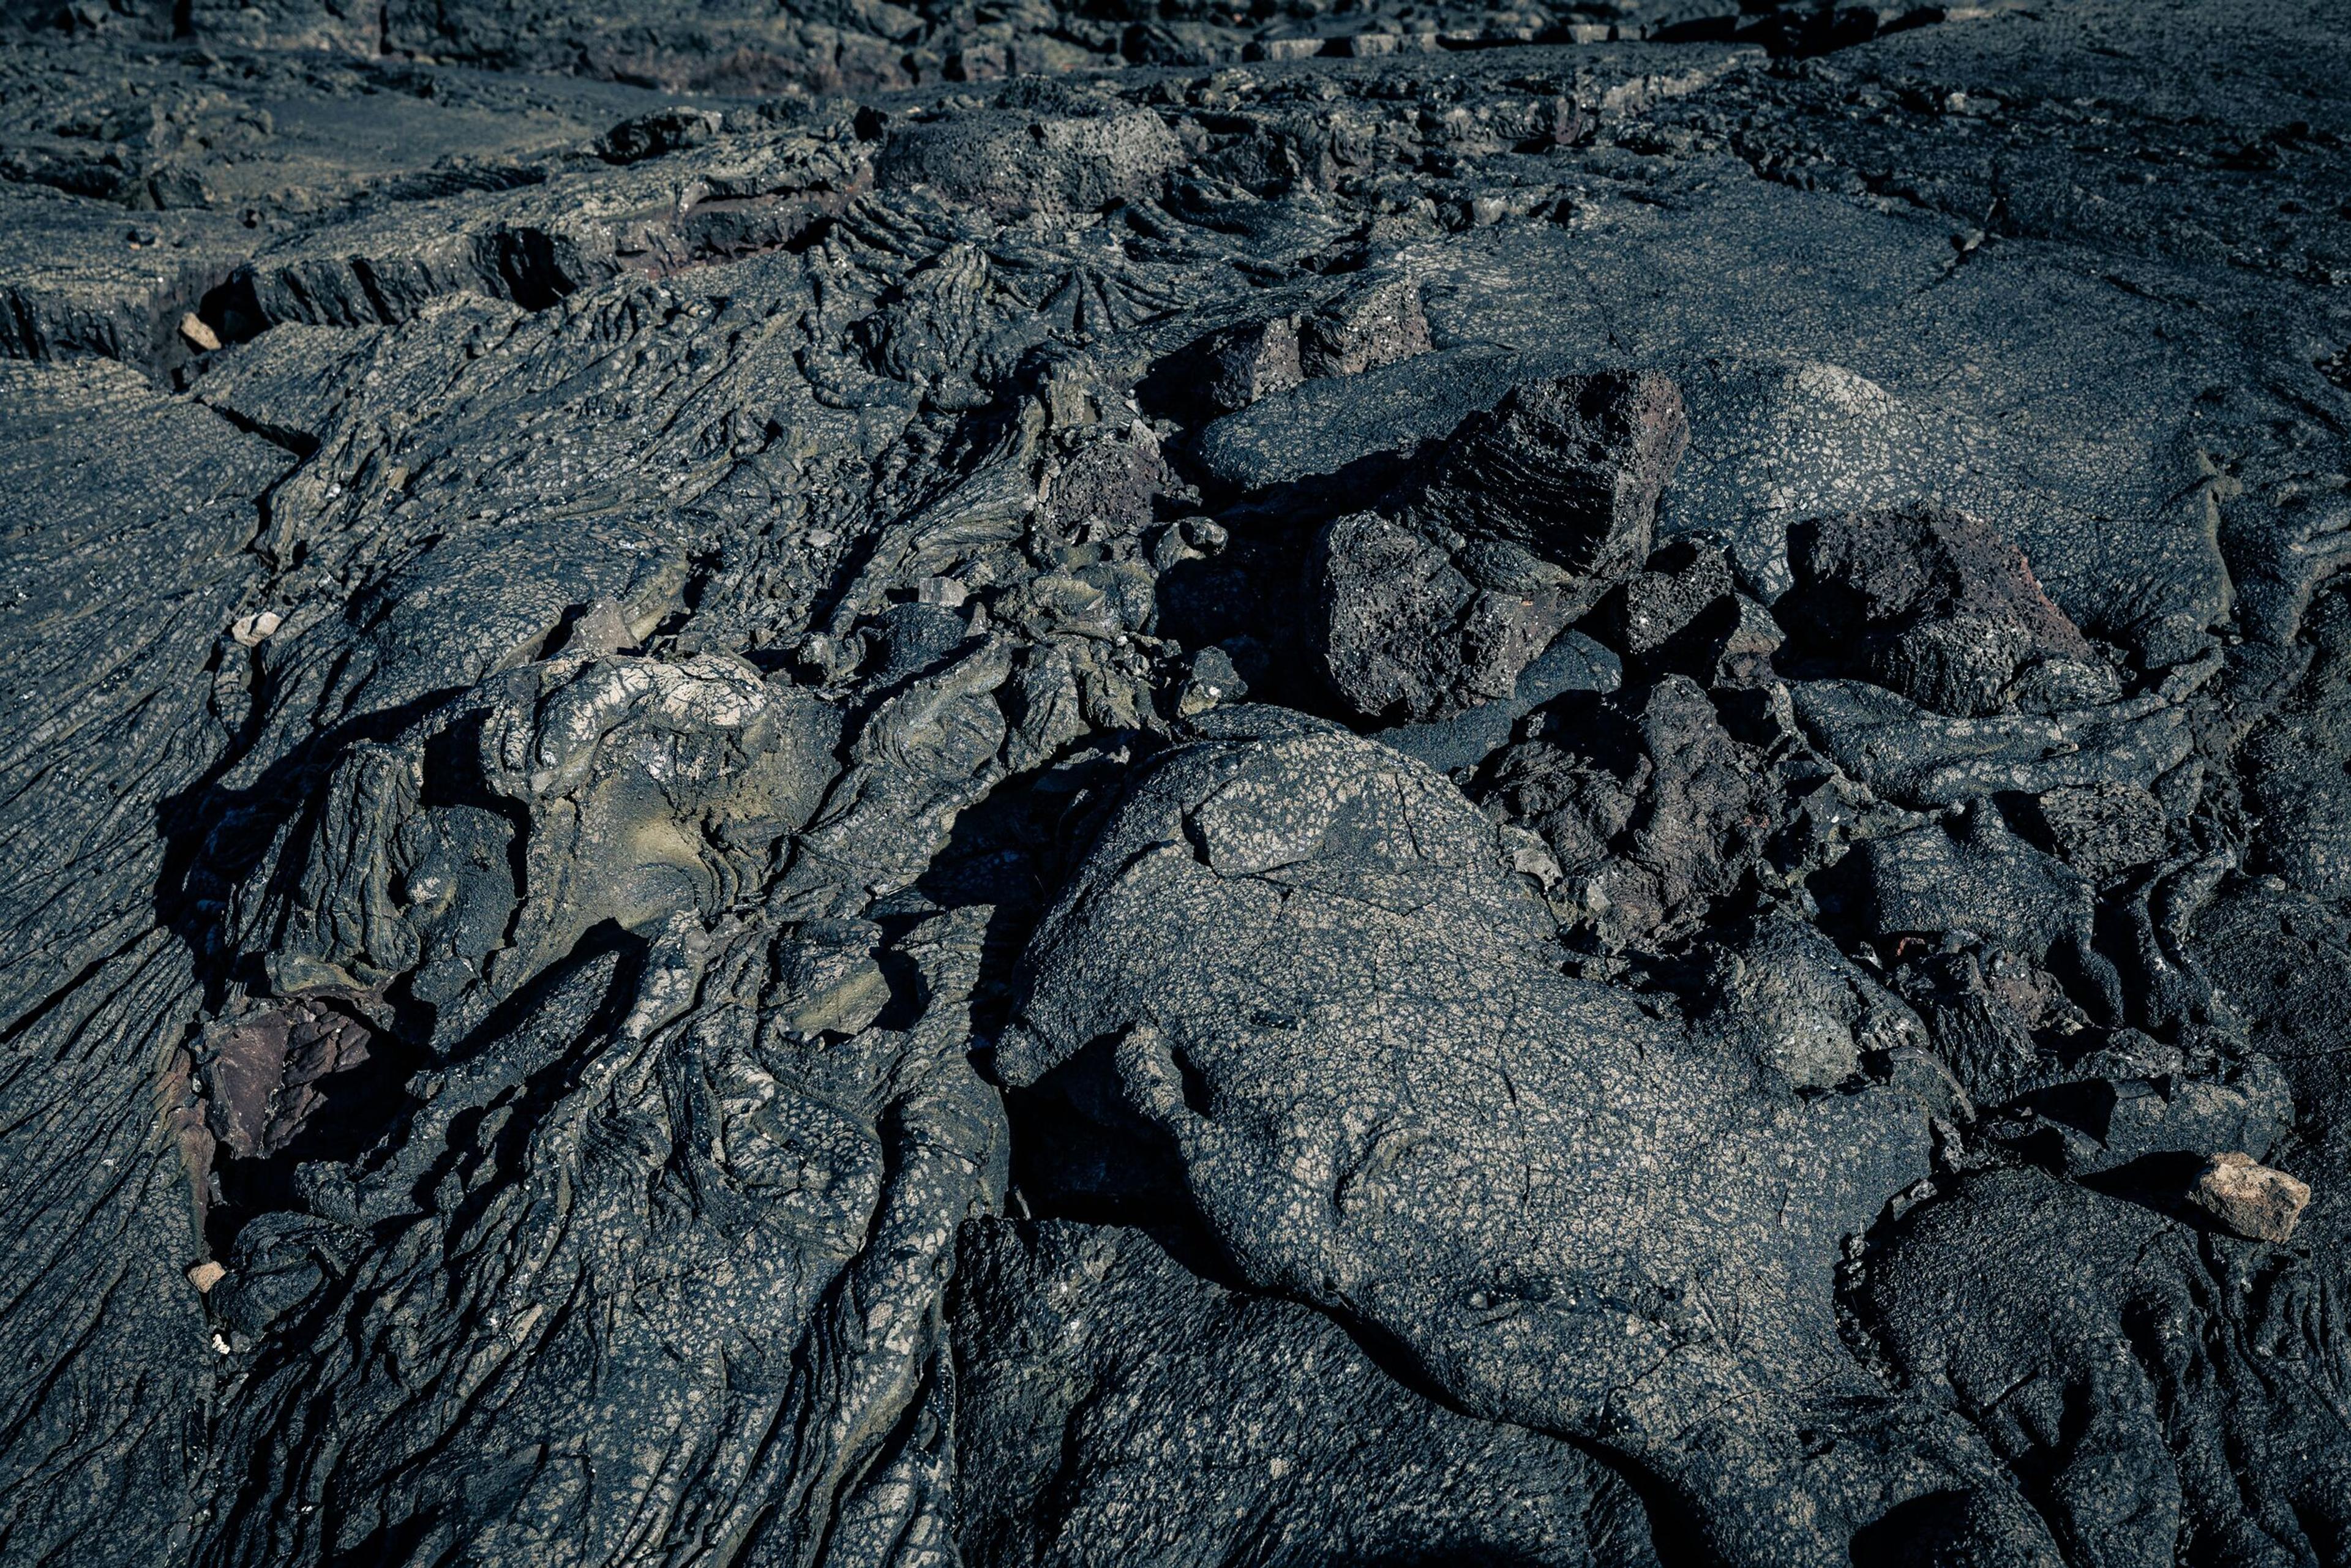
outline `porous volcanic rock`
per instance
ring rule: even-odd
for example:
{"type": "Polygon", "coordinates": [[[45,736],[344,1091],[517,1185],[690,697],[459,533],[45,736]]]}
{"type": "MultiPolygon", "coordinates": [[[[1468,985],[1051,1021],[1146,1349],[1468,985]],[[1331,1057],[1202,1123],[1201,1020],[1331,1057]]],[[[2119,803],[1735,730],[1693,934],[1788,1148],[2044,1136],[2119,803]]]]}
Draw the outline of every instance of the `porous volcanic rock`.
{"type": "Polygon", "coordinates": [[[1076,1568],[2351,1566],[2351,92],[2335,0],[2064,0],[1877,7],[1796,0],[0,0],[0,1563],[137,1568],[1076,1568]]]}

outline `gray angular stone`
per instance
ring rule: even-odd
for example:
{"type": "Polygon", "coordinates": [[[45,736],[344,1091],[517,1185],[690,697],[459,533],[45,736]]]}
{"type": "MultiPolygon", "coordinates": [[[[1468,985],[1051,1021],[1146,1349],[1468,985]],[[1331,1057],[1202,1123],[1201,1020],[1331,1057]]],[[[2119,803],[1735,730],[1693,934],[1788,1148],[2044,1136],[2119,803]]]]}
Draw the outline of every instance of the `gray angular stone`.
{"type": "Polygon", "coordinates": [[[1373,510],[1338,517],[1320,530],[1307,568],[1312,600],[1308,634],[1331,687],[1356,716],[1387,722],[1431,720],[1510,695],[1520,672],[1647,553],[1658,497],[1686,438],[1672,382],[1658,375],[1606,374],[1524,382],[1448,435],[1425,474],[1402,483],[1373,510]]]}
{"type": "Polygon", "coordinates": [[[1375,719],[1426,721],[1511,695],[1520,672],[1552,642],[1567,622],[1560,591],[1541,587],[1525,595],[1480,588],[1465,576],[1441,547],[1407,524],[1379,512],[1361,512],[1336,520],[1322,532],[1310,564],[1316,593],[1314,634],[1329,684],[1353,711],[1375,719]]]}
{"type": "Polygon", "coordinates": [[[1669,675],[1650,687],[1595,697],[1566,696],[1521,724],[1522,738],[1491,757],[1476,784],[1481,802],[1499,816],[1541,834],[1568,881],[1559,899],[1568,917],[1612,951],[1687,932],[1704,921],[1713,902],[1737,892],[1779,823],[1761,754],[1730,737],[1707,693],[1687,676],[1669,675]]]}

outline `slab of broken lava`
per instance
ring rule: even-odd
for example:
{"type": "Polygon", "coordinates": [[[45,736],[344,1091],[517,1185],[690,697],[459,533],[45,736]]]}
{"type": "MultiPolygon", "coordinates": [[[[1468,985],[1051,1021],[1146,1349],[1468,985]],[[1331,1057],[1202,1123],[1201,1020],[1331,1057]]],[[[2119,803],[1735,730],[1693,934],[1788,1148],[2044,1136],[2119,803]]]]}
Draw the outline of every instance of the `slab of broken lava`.
{"type": "Polygon", "coordinates": [[[2343,19],[2319,5],[1565,10],[846,7],[806,14],[139,8],[16,8],[0,128],[0,631],[14,695],[0,720],[0,1172],[11,1229],[0,1322],[0,1561],[35,1564],[1395,1565],[1398,1564],[2351,1564],[2351,600],[2328,574],[2351,554],[2351,277],[2343,19]]]}

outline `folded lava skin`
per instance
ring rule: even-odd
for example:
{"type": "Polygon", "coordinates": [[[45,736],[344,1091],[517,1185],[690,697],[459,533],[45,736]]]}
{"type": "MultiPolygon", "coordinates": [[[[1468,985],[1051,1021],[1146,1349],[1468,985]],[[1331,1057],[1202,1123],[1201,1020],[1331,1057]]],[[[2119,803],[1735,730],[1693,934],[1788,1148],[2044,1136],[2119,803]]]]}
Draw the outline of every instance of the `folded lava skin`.
{"type": "Polygon", "coordinates": [[[2351,14],[2329,0],[2063,0],[1876,10],[1788,0],[1610,0],[1518,9],[1422,0],[819,0],[819,4],[0,0],[0,820],[1,1564],[116,1568],[2314,1568],[2351,1563],[2351,14]]]}

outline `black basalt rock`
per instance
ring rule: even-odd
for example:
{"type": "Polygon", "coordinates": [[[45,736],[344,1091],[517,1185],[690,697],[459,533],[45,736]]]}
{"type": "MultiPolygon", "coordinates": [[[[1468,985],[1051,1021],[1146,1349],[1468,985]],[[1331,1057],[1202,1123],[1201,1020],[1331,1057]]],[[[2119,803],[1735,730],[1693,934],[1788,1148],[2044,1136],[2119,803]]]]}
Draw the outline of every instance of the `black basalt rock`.
{"type": "Polygon", "coordinates": [[[987,0],[0,1],[0,1568],[2351,1568],[2344,1249],[2351,1232],[2351,256],[2346,15],[2319,0],[2015,0],[1878,10],[1804,0],[987,0]]]}
{"type": "MultiPolygon", "coordinates": [[[[1926,1112],[1904,1092],[1878,1087],[1808,1102],[1769,1067],[1708,1051],[1619,991],[1559,975],[1546,906],[1500,835],[1443,779],[1375,745],[1270,716],[1173,754],[1138,784],[1031,944],[996,1061],[1010,1083],[1030,1085],[1086,1051],[1106,1059],[1126,1112],[1171,1145],[1195,1214],[1245,1281],[1306,1300],[1400,1347],[1418,1371],[1474,1413],[1607,1446],[1676,1491],[1714,1551],[1827,1563],[1892,1502],[1938,1486],[1992,1486],[1966,1445],[1855,1383],[1844,1393],[1857,1445],[1809,1467],[1771,1434],[1826,1417],[1814,1405],[1841,1376],[1811,1348],[1829,1322],[1838,1238],[1865,1228],[1886,1193],[1925,1173],[1926,1112]],[[1693,1399],[1740,1413],[1695,1429],[1668,1414],[1693,1399]],[[1792,1487],[1813,1500],[1798,1521],[1772,1500],[1792,1487]]],[[[2011,1499],[1991,1509],[2032,1537],[2011,1499]]]]}
{"type": "Polygon", "coordinates": [[[1353,714],[1383,721],[1427,721],[1508,695],[1520,670],[1648,554],[1659,498],[1687,439],[1678,395],[1669,379],[1644,371],[1523,382],[1452,432],[1429,472],[1400,486],[1372,510],[1339,518],[1322,528],[1309,560],[1312,643],[1331,687],[1353,714]]]}

